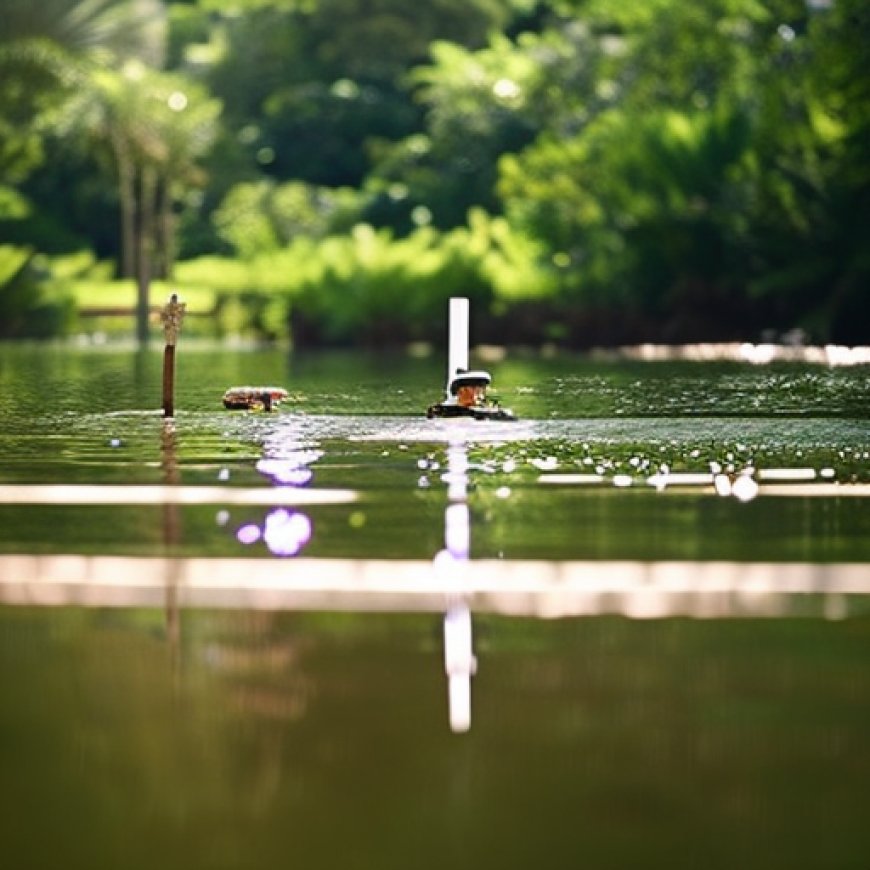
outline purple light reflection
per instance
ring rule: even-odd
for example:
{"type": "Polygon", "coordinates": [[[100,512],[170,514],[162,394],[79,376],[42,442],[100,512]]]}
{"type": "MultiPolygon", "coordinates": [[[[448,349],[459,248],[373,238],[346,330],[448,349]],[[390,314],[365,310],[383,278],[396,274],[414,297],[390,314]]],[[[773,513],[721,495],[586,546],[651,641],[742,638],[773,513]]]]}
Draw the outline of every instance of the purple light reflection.
{"type": "Polygon", "coordinates": [[[312,478],[314,472],[308,467],[322,456],[322,451],[316,450],[300,450],[295,452],[290,456],[281,458],[277,457],[264,457],[256,463],[256,470],[269,477],[275,482],[282,485],[299,486],[306,486],[312,478]]]}
{"type": "Polygon", "coordinates": [[[248,546],[263,540],[270,552],[279,556],[294,556],[310,541],[312,534],[312,523],[309,517],[301,512],[288,510],[284,508],[278,508],[267,514],[263,527],[255,523],[247,523],[236,530],[236,538],[242,544],[248,546]]]}
{"type": "Polygon", "coordinates": [[[308,516],[300,512],[278,508],[267,515],[263,537],[269,550],[275,555],[286,556],[296,555],[310,539],[312,534],[312,523],[308,516]]]}
{"type": "Polygon", "coordinates": [[[236,537],[239,542],[245,545],[250,545],[255,543],[260,540],[262,533],[260,527],[252,523],[241,526],[236,533],[236,537]]]}

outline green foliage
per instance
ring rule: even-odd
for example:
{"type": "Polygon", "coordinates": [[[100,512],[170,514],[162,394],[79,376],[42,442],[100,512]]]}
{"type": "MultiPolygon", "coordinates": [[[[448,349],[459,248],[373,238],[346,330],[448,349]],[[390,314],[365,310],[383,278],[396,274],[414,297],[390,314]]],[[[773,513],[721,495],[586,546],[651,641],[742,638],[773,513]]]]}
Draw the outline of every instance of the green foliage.
{"type": "Polygon", "coordinates": [[[29,215],[31,210],[29,202],[14,188],[6,186],[0,186],[0,222],[11,220],[20,220],[25,218],[29,215]]]}
{"type": "Polygon", "coordinates": [[[619,320],[630,312],[650,338],[754,337],[764,328],[805,327],[816,340],[868,341],[870,265],[865,237],[870,205],[870,6],[863,0],[810,3],[805,0],[711,0],[707,2],[596,0],[439,0],[415,5],[402,0],[44,0],[6,0],[0,43],[0,234],[17,248],[52,253],[90,246],[96,257],[118,259],[120,274],[133,274],[134,262],[152,255],[151,273],[179,279],[207,299],[220,328],[280,337],[291,311],[297,333],[337,342],[404,340],[429,333],[449,294],[471,294],[481,309],[501,316],[535,307],[573,341],[595,341],[596,335],[572,336],[568,317],[619,320]]]}
{"type": "Polygon", "coordinates": [[[468,226],[441,233],[430,227],[422,227],[399,239],[389,231],[360,223],[349,235],[331,237],[318,244],[309,239],[299,239],[286,249],[282,265],[290,279],[288,286],[297,340],[318,340],[334,344],[398,345],[415,340],[428,340],[442,332],[447,299],[453,296],[467,296],[480,317],[504,311],[506,305],[522,300],[548,298],[556,290],[548,272],[540,267],[541,247],[526,237],[518,237],[503,218],[492,218],[480,209],[470,213],[468,226]]]}
{"type": "Polygon", "coordinates": [[[255,182],[243,182],[233,187],[212,215],[217,235],[234,252],[245,259],[250,259],[259,253],[277,250],[299,236],[322,238],[332,233],[346,230],[355,224],[362,210],[360,195],[351,188],[339,189],[323,188],[301,182],[289,182],[281,184],[265,178],[255,182]]]}
{"type": "MultiPolygon", "coordinates": [[[[867,30],[867,13],[851,0],[836,4],[836,12],[813,13],[803,2],[756,3],[749,0],[719,0],[710,4],[678,4],[665,0],[633,6],[609,0],[575,4],[603,49],[593,68],[595,87],[580,102],[557,75],[548,78],[555,91],[550,120],[524,153],[502,157],[500,186],[512,225],[547,244],[561,272],[562,293],[592,307],[628,304],[676,335],[755,334],[765,324],[785,328],[798,322],[823,340],[850,332],[852,342],[867,334],[865,327],[846,331],[841,309],[867,312],[858,288],[867,286],[854,225],[844,215],[866,201],[867,179],[840,183],[849,131],[862,127],[847,115],[866,102],[866,94],[844,101],[844,92],[867,79],[858,72],[866,47],[844,63],[835,41],[867,30]],[[839,70],[838,86],[830,88],[831,69],[839,70]]],[[[866,144],[855,164],[868,166],[866,144]]]]}
{"type": "Polygon", "coordinates": [[[267,209],[273,185],[265,181],[240,184],[231,189],[218,209],[213,213],[212,218],[218,237],[228,244],[232,250],[244,258],[249,258],[260,251],[275,249],[279,244],[277,233],[267,209]]]}
{"type": "Polygon", "coordinates": [[[19,183],[42,162],[41,141],[52,113],[77,89],[85,86],[92,70],[109,66],[121,58],[135,58],[152,65],[160,64],[162,56],[164,18],[159,0],[42,0],[38,4],[27,0],[5,0],[3,7],[3,27],[0,31],[0,162],[6,182],[19,183]]]}
{"type": "Polygon", "coordinates": [[[531,55],[517,51],[507,38],[496,34],[485,48],[473,51],[454,43],[439,41],[431,45],[432,64],[416,68],[411,77],[417,99],[426,108],[426,135],[416,134],[390,146],[382,146],[374,152],[379,159],[369,179],[369,188],[392,199],[392,207],[383,214],[402,227],[400,216],[413,216],[413,210],[421,206],[427,209],[435,226],[447,229],[462,224],[469,208],[479,205],[494,213],[501,209],[495,193],[496,162],[499,155],[522,148],[534,138],[535,126],[530,119],[528,102],[539,69],[531,55]]]}
{"type": "Polygon", "coordinates": [[[0,338],[49,338],[60,334],[69,327],[73,316],[72,300],[56,290],[49,290],[46,286],[46,276],[36,262],[37,258],[31,250],[0,244],[0,338]]]}
{"type": "MultiPolygon", "coordinates": [[[[472,209],[469,215],[469,234],[471,238],[468,247],[472,254],[479,259],[483,276],[491,286],[498,308],[504,309],[511,304],[526,301],[554,298],[558,290],[558,285],[548,259],[547,247],[529,234],[518,232],[509,221],[501,217],[491,217],[481,209],[472,209]]],[[[463,231],[459,230],[451,234],[461,238],[463,231]]]]}
{"type": "Polygon", "coordinates": [[[870,90],[865,73],[870,41],[870,7],[858,0],[839,0],[828,12],[807,18],[800,26],[777,33],[770,48],[753,162],[758,195],[753,217],[757,240],[753,253],[759,265],[749,284],[754,298],[776,308],[781,317],[792,317],[824,340],[866,341],[870,302],[870,269],[865,230],[870,215],[870,90]]]}
{"type": "Polygon", "coordinates": [[[296,277],[294,310],[299,338],[309,339],[308,329],[319,339],[334,344],[364,343],[374,346],[391,345],[430,336],[438,331],[443,320],[445,301],[451,295],[468,295],[482,311],[488,310],[492,296],[491,288],[483,273],[481,261],[469,247],[465,231],[443,238],[431,228],[422,228],[399,240],[388,231],[360,223],[348,236],[328,238],[314,249],[307,240],[299,246],[301,268],[296,277]]]}
{"type": "Polygon", "coordinates": [[[723,268],[721,251],[732,229],[731,222],[746,198],[738,170],[747,146],[747,122],[739,115],[684,114],[672,111],[636,116],[613,110],[600,116],[573,140],[542,139],[520,157],[503,160],[503,188],[514,221],[552,244],[555,261],[568,268],[564,286],[597,302],[614,299],[619,292],[638,297],[652,308],[659,306],[666,291],[700,281],[715,283],[718,276],[731,274],[723,268]]]}
{"type": "Polygon", "coordinates": [[[136,57],[153,65],[161,64],[165,22],[162,3],[157,0],[41,0],[37,3],[26,0],[3,0],[4,26],[0,42],[14,43],[20,46],[31,42],[53,45],[72,55],[81,55],[102,64],[112,59],[136,57]]]}
{"type": "Polygon", "coordinates": [[[149,164],[163,172],[170,181],[198,181],[196,162],[211,147],[221,106],[199,83],[181,74],[157,72],[134,60],[124,63],[119,71],[100,71],[92,77],[92,86],[69,104],[76,117],[67,123],[86,125],[99,144],[117,154],[122,153],[138,165],[149,164]]]}
{"type": "Polygon", "coordinates": [[[202,257],[178,264],[172,286],[188,304],[211,318],[212,333],[219,335],[245,335],[264,340],[286,339],[290,300],[296,288],[295,274],[298,264],[298,254],[291,249],[284,249],[262,252],[248,260],[214,256],[202,257]]]}

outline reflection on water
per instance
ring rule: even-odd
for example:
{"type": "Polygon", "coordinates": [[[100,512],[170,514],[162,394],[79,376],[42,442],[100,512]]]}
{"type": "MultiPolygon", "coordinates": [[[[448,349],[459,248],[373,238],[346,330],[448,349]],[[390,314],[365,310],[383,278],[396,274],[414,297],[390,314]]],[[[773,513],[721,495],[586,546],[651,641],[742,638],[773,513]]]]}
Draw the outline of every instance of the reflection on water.
{"type": "Polygon", "coordinates": [[[236,538],[242,545],[253,545],[262,539],[271,554],[278,556],[296,556],[312,537],[312,522],[307,515],[299,511],[290,511],[284,508],[277,508],[267,513],[263,526],[248,522],[237,529],[236,538]]]}
{"type": "Polygon", "coordinates": [[[471,677],[477,670],[477,660],[473,652],[472,623],[470,611],[467,605],[458,602],[448,610],[444,619],[444,665],[448,680],[448,699],[449,721],[451,729],[454,733],[467,732],[471,726],[471,677]]]}
{"type": "MultiPolygon", "coordinates": [[[[313,524],[310,516],[302,511],[279,507],[268,512],[262,523],[247,522],[236,529],[236,539],[246,547],[262,541],[273,556],[297,556],[312,538],[313,524]]],[[[265,445],[265,456],[256,462],[255,467],[258,472],[267,477],[281,489],[305,487],[312,482],[314,474],[311,467],[323,455],[323,451],[284,440],[273,439],[265,445]]]]}
{"type": "Polygon", "coordinates": [[[448,485],[448,503],[444,512],[444,549],[438,552],[433,560],[436,578],[443,584],[449,604],[444,619],[444,666],[448,681],[448,709],[451,730],[456,733],[468,731],[471,725],[471,678],[478,668],[473,649],[471,613],[466,598],[471,589],[466,587],[469,570],[471,527],[468,500],[468,472],[467,445],[460,436],[450,443],[447,456],[447,470],[441,477],[448,485]]]}
{"type": "Polygon", "coordinates": [[[865,616],[870,610],[870,581],[865,562],[825,564],[761,562],[646,562],[628,561],[476,560],[466,563],[450,560],[395,560],[300,558],[285,561],[261,558],[134,557],[0,554],[0,603],[51,606],[137,607],[162,606],[166,586],[176,587],[180,607],[212,609],[443,612],[459,600],[476,612],[550,619],[613,614],[636,617],[758,618],[810,617],[835,619],[865,616]]]}
{"type": "Polygon", "coordinates": [[[272,479],[276,483],[280,485],[303,486],[311,482],[313,474],[309,464],[319,458],[322,452],[312,452],[312,458],[302,457],[289,459],[263,458],[256,463],[256,470],[272,479]]]}

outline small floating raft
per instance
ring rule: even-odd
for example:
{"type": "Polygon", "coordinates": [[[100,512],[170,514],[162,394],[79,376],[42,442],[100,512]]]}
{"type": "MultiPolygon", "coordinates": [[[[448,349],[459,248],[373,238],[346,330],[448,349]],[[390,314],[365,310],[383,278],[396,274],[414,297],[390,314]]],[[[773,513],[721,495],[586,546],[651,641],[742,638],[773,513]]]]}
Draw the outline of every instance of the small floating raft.
{"type": "Polygon", "coordinates": [[[461,417],[479,420],[507,420],[512,421],[516,419],[512,411],[503,408],[495,401],[487,396],[487,388],[491,382],[491,377],[488,372],[482,370],[470,371],[458,369],[450,382],[447,397],[444,401],[429,406],[426,413],[427,418],[456,418],[461,417]]]}
{"type": "Polygon", "coordinates": [[[426,412],[427,418],[469,418],[477,420],[495,420],[512,421],[517,419],[511,410],[501,408],[497,400],[487,396],[487,391],[492,379],[488,372],[481,370],[468,370],[469,349],[469,299],[462,297],[453,297],[449,300],[448,319],[448,355],[447,384],[444,400],[429,406],[426,412]]]}
{"type": "Polygon", "coordinates": [[[240,386],[228,389],[223,396],[223,403],[225,408],[231,410],[261,410],[269,412],[289,396],[288,392],[283,388],[272,386],[240,386]]]}
{"type": "Polygon", "coordinates": [[[469,418],[477,420],[487,420],[516,421],[516,416],[508,409],[504,409],[496,405],[492,405],[470,408],[455,404],[449,404],[445,402],[432,405],[427,410],[427,418],[469,418]]]}

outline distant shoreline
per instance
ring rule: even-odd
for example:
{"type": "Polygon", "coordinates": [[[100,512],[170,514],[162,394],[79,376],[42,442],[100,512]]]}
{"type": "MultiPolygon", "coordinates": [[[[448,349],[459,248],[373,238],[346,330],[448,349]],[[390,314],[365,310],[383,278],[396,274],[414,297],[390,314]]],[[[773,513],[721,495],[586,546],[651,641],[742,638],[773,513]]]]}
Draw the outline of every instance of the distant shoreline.
{"type": "MultiPolygon", "coordinates": [[[[651,342],[582,348],[565,347],[551,342],[536,344],[478,344],[471,348],[472,355],[487,364],[496,364],[510,355],[571,356],[586,357],[597,361],[698,362],[741,362],[761,365],[774,362],[805,363],[833,366],[870,365],[870,345],[796,344],[768,342],[733,341],[729,342],[688,342],[671,344],[651,342]]],[[[399,345],[388,345],[379,349],[366,345],[295,344],[292,340],[265,341],[234,335],[221,338],[193,335],[186,338],[184,344],[190,350],[226,346],[239,350],[287,346],[298,352],[403,353],[420,359],[431,355],[437,350],[431,342],[420,341],[399,345]]],[[[46,339],[0,339],[0,345],[42,344],[71,345],[83,348],[121,348],[137,344],[132,336],[96,331],[46,339]]],[[[156,349],[160,343],[155,332],[151,344],[156,349]]]]}
{"type": "Polygon", "coordinates": [[[870,364],[870,346],[820,345],[794,345],[770,343],[730,342],[702,342],[673,345],[649,343],[612,348],[596,348],[589,353],[597,359],[623,359],[653,361],[732,361],[759,364],[774,362],[803,362],[839,366],[870,364]]]}

